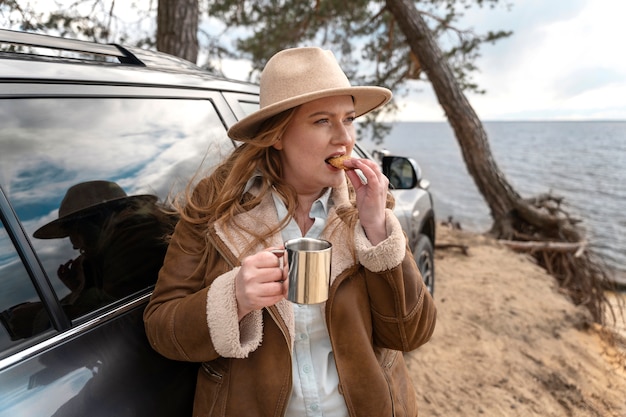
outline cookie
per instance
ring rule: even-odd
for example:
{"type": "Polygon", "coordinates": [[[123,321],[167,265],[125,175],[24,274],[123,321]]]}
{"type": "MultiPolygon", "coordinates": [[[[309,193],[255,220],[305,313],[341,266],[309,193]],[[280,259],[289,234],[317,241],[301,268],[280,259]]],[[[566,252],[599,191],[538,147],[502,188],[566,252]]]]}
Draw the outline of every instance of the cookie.
{"type": "Polygon", "coordinates": [[[344,161],[351,159],[350,156],[346,155],[340,155],[342,156],[338,156],[330,158],[326,161],[334,167],[339,169],[346,170],[351,169],[344,165],[344,161]]]}

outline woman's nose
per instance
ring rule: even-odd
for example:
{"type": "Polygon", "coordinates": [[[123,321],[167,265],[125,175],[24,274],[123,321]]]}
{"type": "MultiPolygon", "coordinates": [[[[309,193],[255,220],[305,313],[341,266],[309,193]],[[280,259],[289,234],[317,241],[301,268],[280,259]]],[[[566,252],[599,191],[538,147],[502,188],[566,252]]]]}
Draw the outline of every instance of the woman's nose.
{"type": "Polygon", "coordinates": [[[347,126],[343,124],[339,124],[336,128],[333,137],[336,143],[346,144],[350,144],[354,142],[355,138],[353,125],[347,126]]]}

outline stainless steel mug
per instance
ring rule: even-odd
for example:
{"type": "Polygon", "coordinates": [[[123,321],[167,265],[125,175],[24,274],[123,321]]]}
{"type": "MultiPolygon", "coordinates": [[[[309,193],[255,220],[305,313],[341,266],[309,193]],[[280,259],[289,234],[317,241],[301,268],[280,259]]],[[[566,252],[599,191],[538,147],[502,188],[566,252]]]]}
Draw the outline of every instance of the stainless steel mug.
{"type": "Polygon", "coordinates": [[[299,238],[286,241],[284,245],[287,253],[288,271],[288,300],[300,304],[314,304],[323,302],[327,300],[330,286],[331,252],[332,246],[330,242],[323,240],[308,238],[299,238]]]}

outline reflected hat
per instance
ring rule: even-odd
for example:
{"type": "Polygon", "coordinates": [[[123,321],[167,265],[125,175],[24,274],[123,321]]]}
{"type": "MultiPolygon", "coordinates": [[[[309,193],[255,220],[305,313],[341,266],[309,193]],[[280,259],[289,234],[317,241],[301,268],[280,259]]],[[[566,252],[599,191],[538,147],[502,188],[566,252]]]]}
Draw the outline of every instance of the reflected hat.
{"type": "Polygon", "coordinates": [[[260,109],[237,122],[228,130],[228,135],[231,139],[238,140],[251,139],[257,133],[260,126],[267,119],[284,111],[314,100],[332,96],[349,95],[354,98],[354,104],[357,117],[367,113],[387,103],[392,97],[391,91],[383,87],[369,86],[351,86],[350,82],[338,63],[332,51],[313,47],[302,47],[283,50],[274,55],[267,63],[261,74],[260,83],[260,109]]]}
{"type": "Polygon", "coordinates": [[[59,218],[41,227],[33,233],[33,237],[42,239],[63,238],[69,235],[68,231],[63,227],[64,223],[70,220],[86,216],[96,209],[108,204],[117,203],[134,199],[146,199],[153,202],[157,201],[157,197],[153,195],[140,195],[128,196],[124,190],[115,182],[98,180],[94,181],[85,182],[74,185],[68,189],[60,205],[58,212],[59,218]]]}

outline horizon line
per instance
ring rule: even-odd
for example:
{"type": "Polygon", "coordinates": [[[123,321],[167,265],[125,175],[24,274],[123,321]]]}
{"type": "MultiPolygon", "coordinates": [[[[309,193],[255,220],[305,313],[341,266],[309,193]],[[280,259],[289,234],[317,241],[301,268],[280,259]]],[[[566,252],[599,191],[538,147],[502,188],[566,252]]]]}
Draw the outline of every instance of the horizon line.
{"type": "MultiPolygon", "coordinates": [[[[565,123],[563,122],[572,123],[622,123],[626,122],[626,119],[478,119],[481,121],[479,122],[498,123],[565,123]]],[[[399,120],[388,122],[381,122],[390,124],[397,123],[449,123],[448,120],[399,120]]]]}

